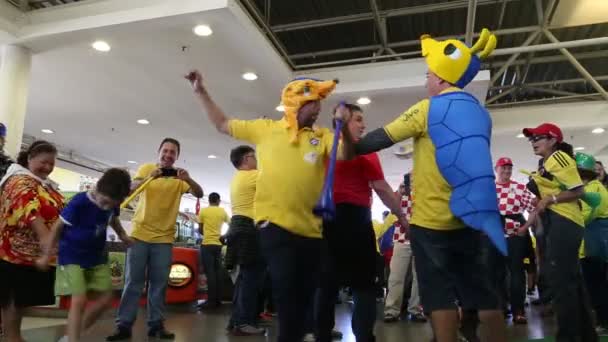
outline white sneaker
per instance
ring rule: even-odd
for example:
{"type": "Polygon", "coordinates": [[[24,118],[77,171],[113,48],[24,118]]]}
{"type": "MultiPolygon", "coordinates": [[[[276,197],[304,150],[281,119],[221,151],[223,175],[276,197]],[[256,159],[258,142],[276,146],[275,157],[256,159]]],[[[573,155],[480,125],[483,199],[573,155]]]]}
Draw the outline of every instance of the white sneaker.
{"type": "Polygon", "coordinates": [[[602,326],[598,326],[596,327],[596,331],[598,335],[599,336],[608,336],[608,328],[602,326]]]}
{"type": "Polygon", "coordinates": [[[315,334],[309,333],[305,335],[302,341],[303,342],[316,342],[316,339],[314,335],[315,334]]]}

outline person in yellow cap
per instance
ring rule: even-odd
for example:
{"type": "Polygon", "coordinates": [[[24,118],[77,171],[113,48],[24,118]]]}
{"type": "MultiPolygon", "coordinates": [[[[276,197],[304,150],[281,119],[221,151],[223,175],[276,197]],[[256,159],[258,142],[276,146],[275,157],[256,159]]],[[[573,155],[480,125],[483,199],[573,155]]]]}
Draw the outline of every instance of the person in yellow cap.
{"type": "MultiPolygon", "coordinates": [[[[334,137],[330,129],[313,127],[321,109],[321,101],[334,90],[337,81],[322,81],[306,78],[298,78],[288,83],[283,90],[281,99],[285,109],[285,116],[280,120],[261,119],[253,120],[229,119],[209,95],[199,72],[193,71],[186,75],[210,120],[220,132],[256,145],[259,172],[257,178],[254,219],[260,230],[261,250],[268,264],[278,307],[279,327],[278,342],[294,342],[301,341],[306,331],[306,315],[311,304],[319,277],[322,237],[321,219],[315,216],[312,211],[321,194],[325,175],[325,164],[330,155],[334,137]]],[[[336,113],[335,118],[344,118],[343,106],[336,113]]],[[[350,140],[346,138],[343,143],[348,144],[350,140]]]]}
{"type": "Polygon", "coordinates": [[[371,132],[355,145],[356,154],[365,154],[392,146],[396,143],[410,138],[414,138],[413,189],[416,193],[413,205],[409,231],[418,278],[422,306],[430,314],[436,342],[456,342],[459,322],[458,310],[478,310],[486,341],[499,342],[506,341],[505,324],[496,291],[490,284],[489,272],[482,255],[482,234],[486,234],[496,248],[504,255],[507,249],[496,198],[493,166],[490,149],[491,121],[489,114],[474,96],[462,90],[475,76],[480,68],[481,60],[489,55],[496,46],[496,37],[484,28],[475,46],[471,47],[456,39],[437,41],[426,35],[421,37],[422,54],[428,66],[427,87],[429,98],[416,103],[390,124],[371,132]]]}

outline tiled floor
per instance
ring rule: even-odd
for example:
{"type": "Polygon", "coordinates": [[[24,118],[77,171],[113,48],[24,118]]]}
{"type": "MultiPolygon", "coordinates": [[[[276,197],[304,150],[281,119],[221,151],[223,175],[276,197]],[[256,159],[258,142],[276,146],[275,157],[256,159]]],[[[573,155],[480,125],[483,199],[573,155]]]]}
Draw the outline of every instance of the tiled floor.
{"type": "MultiPolygon", "coordinates": [[[[225,305],[223,309],[210,313],[198,313],[191,306],[172,307],[167,315],[166,327],[176,334],[175,342],[198,341],[212,341],[223,342],[242,341],[251,342],[274,341],[277,327],[270,328],[267,337],[235,337],[227,335],[224,329],[228,320],[230,309],[230,305],[225,305]]],[[[429,324],[424,324],[401,322],[389,324],[378,321],[376,327],[377,341],[382,342],[429,342],[431,337],[429,324]]],[[[528,325],[520,326],[508,326],[509,341],[525,341],[529,338],[539,338],[552,335],[555,326],[552,319],[541,320],[535,308],[529,314],[530,321],[528,325]]],[[[51,342],[56,341],[63,335],[65,326],[60,321],[53,319],[45,324],[43,320],[37,319],[38,326],[33,325],[32,319],[27,319],[24,325],[25,337],[28,342],[51,342]],[[42,325],[51,325],[53,326],[39,327],[42,325]]],[[[356,342],[350,328],[350,306],[346,304],[338,305],[336,325],[344,334],[343,342],[356,342]]],[[[111,333],[114,329],[112,316],[108,314],[108,318],[98,323],[87,335],[83,340],[89,342],[99,342],[104,341],[105,336],[111,333]]],[[[147,341],[144,319],[144,313],[140,313],[140,317],[136,324],[132,341],[147,341]]]]}

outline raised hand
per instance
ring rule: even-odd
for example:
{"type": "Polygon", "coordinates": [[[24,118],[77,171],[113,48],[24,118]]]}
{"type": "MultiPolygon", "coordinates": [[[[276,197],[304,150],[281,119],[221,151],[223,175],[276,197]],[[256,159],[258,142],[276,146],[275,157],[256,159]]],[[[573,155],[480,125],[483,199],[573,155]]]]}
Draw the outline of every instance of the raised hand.
{"type": "Polygon", "coordinates": [[[334,117],[336,119],[342,120],[345,123],[349,121],[352,115],[352,114],[349,109],[342,105],[338,106],[335,112],[334,117]]]}
{"type": "Polygon", "coordinates": [[[203,77],[202,76],[198,70],[193,70],[183,77],[189,81],[193,89],[196,93],[200,93],[204,91],[203,81],[203,77]]]}

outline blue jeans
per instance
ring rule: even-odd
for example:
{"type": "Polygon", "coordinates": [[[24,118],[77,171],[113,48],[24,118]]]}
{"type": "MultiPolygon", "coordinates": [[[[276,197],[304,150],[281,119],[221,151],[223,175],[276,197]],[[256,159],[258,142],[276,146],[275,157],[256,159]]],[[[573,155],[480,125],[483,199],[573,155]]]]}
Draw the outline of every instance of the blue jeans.
{"type": "Polygon", "coordinates": [[[136,319],[139,305],[139,301],[146,283],[146,270],[148,279],[147,290],[147,322],[150,329],[156,329],[162,326],[164,319],[165,297],[172,259],[172,244],[166,243],[149,243],[138,240],[135,240],[135,244],[128,249],[126,261],[126,282],[123,291],[116,321],[118,327],[125,330],[130,330],[136,319]]]}
{"type": "Polygon", "coordinates": [[[288,342],[301,341],[309,325],[307,318],[310,308],[313,304],[315,291],[317,287],[320,274],[321,239],[303,237],[294,234],[274,224],[271,223],[260,229],[261,244],[264,257],[269,266],[273,287],[273,292],[276,296],[279,322],[278,342],[288,342]]]}
{"type": "Polygon", "coordinates": [[[265,264],[261,261],[251,264],[239,266],[239,273],[235,285],[233,301],[233,309],[231,319],[231,323],[237,327],[241,325],[249,325],[256,326],[258,313],[258,300],[263,284],[265,273],[265,264]]]}

